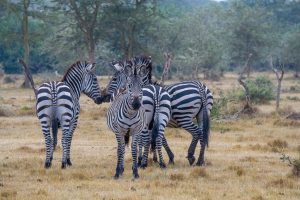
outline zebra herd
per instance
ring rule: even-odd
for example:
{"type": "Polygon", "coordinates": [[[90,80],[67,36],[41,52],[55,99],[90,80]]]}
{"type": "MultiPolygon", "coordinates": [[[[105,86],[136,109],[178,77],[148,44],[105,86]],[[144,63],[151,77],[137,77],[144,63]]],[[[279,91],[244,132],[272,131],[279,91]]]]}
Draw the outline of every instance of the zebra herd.
{"type": "Polygon", "coordinates": [[[153,159],[157,160],[157,152],[159,159],[159,164],[162,169],[166,167],[163,157],[162,148],[163,146],[169,156],[169,163],[174,163],[174,155],[166,140],[164,133],[166,127],[179,127],[184,129],[192,135],[192,140],[188,150],[187,158],[191,166],[196,160],[194,155],[198,141],[200,145],[200,150],[199,157],[196,164],[200,166],[205,164],[204,154],[206,146],[208,146],[209,132],[209,118],[213,103],[213,97],[211,92],[205,85],[198,81],[185,81],[166,86],[160,85],[152,81],[152,62],[151,57],[145,56],[138,56],[128,60],[111,63],[114,70],[114,74],[106,88],[106,94],[101,95],[95,72],[95,64],[90,64],[86,62],[75,62],[68,70],[61,81],[53,81],[44,83],[37,89],[36,89],[28,67],[21,61],[35,93],[37,101],[36,104],[37,115],[40,121],[45,140],[46,148],[46,155],[45,168],[51,167],[51,163],[53,156],[53,152],[57,143],[57,131],[58,127],[62,127],[62,145],[63,149],[62,164],[62,169],[71,164],[70,150],[73,133],[76,127],[80,109],[79,98],[82,92],[92,99],[97,104],[105,102],[111,102],[110,106],[107,112],[107,125],[114,132],[118,144],[117,153],[118,158],[115,176],[116,179],[121,176],[124,170],[124,162],[125,146],[129,141],[129,136],[132,136],[131,148],[132,158],[132,169],[134,178],[138,178],[138,167],[147,168],[148,156],[151,147],[153,154],[153,159]],[[51,126],[53,134],[51,139],[50,130],[51,126]],[[197,124],[192,121],[196,118],[197,124]]]}

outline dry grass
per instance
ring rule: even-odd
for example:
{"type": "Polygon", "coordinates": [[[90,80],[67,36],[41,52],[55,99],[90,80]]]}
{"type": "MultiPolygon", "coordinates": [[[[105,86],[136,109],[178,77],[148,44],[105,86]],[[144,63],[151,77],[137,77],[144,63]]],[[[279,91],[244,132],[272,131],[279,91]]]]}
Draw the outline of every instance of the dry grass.
{"type": "MultiPolygon", "coordinates": [[[[283,149],[285,153],[295,158],[299,158],[299,144],[300,138],[298,126],[282,124],[275,122],[283,117],[274,115],[275,101],[268,105],[259,106],[260,114],[254,117],[224,122],[211,121],[213,128],[211,132],[210,145],[206,152],[206,167],[189,166],[186,158],[187,150],[191,140],[191,135],[180,129],[166,129],[166,135],[169,144],[175,155],[175,165],[169,165],[166,170],[160,169],[158,165],[150,161],[147,170],[139,169],[140,180],[132,180],[131,159],[130,149],[126,148],[124,175],[117,181],[112,178],[114,174],[116,165],[116,143],[114,135],[106,126],[106,110],[109,104],[96,105],[84,95],[81,101],[81,113],[78,126],[73,137],[71,156],[74,165],[64,170],[60,170],[62,152],[61,143],[55,151],[51,169],[47,170],[43,168],[45,156],[44,141],[39,122],[34,113],[34,100],[33,91],[18,89],[22,79],[16,77],[16,83],[0,84],[0,113],[2,108],[9,110],[10,114],[0,116],[0,199],[118,199],[175,199],[254,199],[259,200],[272,199],[299,199],[300,193],[300,185],[299,178],[291,176],[292,168],[280,160],[281,154],[271,148],[283,149]]],[[[205,81],[217,98],[219,91],[228,90],[238,85],[235,74],[225,74],[225,78],[218,82],[205,81]]],[[[282,106],[286,108],[300,109],[300,102],[287,99],[287,95],[300,97],[300,94],[288,89],[296,84],[294,79],[291,78],[283,82],[283,89],[287,89],[288,93],[283,93],[283,99],[282,106]]],[[[107,83],[107,78],[101,78],[101,87],[107,83]]],[[[196,151],[196,157],[199,153],[199,144],[196,151]]],[[[39,81],[45,78],[33,77],[39,81]]],[[[59,142],[61,138],[61,132],[59,132],[59,142]]],[[[165,160],[167,160],[167,156],[164,152],[165,160]]]]}

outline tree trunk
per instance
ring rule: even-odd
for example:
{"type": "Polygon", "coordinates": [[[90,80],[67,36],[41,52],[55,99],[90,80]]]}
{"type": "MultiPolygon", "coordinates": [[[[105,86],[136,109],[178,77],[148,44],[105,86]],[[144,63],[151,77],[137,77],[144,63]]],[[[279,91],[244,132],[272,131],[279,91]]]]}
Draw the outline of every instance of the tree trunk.
{"type": "MultiPolygon", "coordinates": [[[[23,0],[23,10],[24,8],[23,15],[22,25],[23,39],[23,44],[24,52],[23,59],[26,65],[29,66],[29,40],[28,23],[28,9],[30,2],[30,0],[23,0]]],[[[23,84],[20,86],[24,88],[28,88],[30,87],[30,83],[28,78],[27,77],[25,73],[24,72],[25,78],[23,84]]]]}
{"type": "Polygon", "coordinates": [[[247,67],[247,78],[251,77],[250,76],[251,70],[251,66],[248,62],[247,67]]]}
{"type": "Polygon", "coordinates": [[[296,67],[294,76],[295,78],[299,78],[299,71],[297,67],[296,67]]]}
{"type": "MultiPolygon", "coordinates": [[[[249,54],[247,59],[244,65],[243,70],[240,74],[238,78],[238,80],[239,84],[243,87],[245,91],[246,103],[244,106],[244,111],[250,109],[251,109],[251,105],[250,98],[249,89],[246,84],[243,80],[244,78],[243,79],[243,74],[246,72],[248,72],[248,69],[249,61],[252,56],[252,54],[249,54]]],[[[248,73],[247,74],[248,76],[248,73]]]]}
{"type": "Polygon", "coordinates": [[[93,36],[93,32],[91,31],[87,34],[89,34],[87,44],[89,45],[87,46],[88,52],[88,58],[90,63],[95,63],[95,44],[93,36]]]}
{"type": "Polygon", "coordinates": [[[272,70],[275,74],[277,79],[278,84],[277,85],[276,103],[276,112],[280,111],[279,110],[280,99],[281,89],[281,84],[283,79],[284,73],[284,65],[282,64],[280,64],[280,72],[274,67],[273,62],[272,56],[270,56],[270,61],[269,59],[270,66],[272,70]]]}
{"type": "Polygon", "coordinates": [[[276,112],[278,112],[279,108],[280,99],[281,89],[281,83],[282,79],[279,80],[278,78],[277,94],[276,99],[276,112]]]}
{"type": "Polygon", "coordinates": [[[171,54],[169,53],[164,53],[165,62],[163,72],[161,79],[161,84],[163,85],[166,79],[167,80],[169,76],[169,70],[171,62],[171,54]]]}

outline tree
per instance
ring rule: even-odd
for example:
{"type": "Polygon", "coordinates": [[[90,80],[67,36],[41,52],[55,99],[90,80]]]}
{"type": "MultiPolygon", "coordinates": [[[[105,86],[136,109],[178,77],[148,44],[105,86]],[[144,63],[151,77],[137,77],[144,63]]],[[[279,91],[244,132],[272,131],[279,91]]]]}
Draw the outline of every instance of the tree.
{"type": "MultiPolygon", "coordinates": [[[[26,65],[29,66],[29,37],[28,24],[29,10],[30,0],[23,0],[23,9],[22,24],[23,42],[24,54],[23,58],[26,65]]],[[[21,87],[28,88],[30,87],[30,83],[28,78],[25,73],[25,79],[21,87]]]]}
{"type": "Polygon", "coordinates": [[[288,32],[286,38],[286,43],[284,47],[284,55],[286,59],[288,64],[290,64],[294,67],[295,73],[295,77],[299,77],[300,65],[300,26],[293,29],[291,30],[293,31],[288,32]]]}
{"type": "Polygon", "coordinates": [[[159,12],[157,9],[157,0],[150,0],[152,1],[142,0],[127,1],[119,0],[113,0],[107,6],[105,14],[106,15],[105,26],[109,27],[106,33],[106,40],[112,40],[112,49],[114,49],[115,53],[120,55],[124,58],[128,59],[142,52],[147,54],[149,51],[149,45],[152,46],[150,42],[152,37],[148,32],[154,33],[155,29],[155,20],[157,20],[159,16],[159,12]]]}
{"type": "Polygon", "coordinates": [[[248,64],[246,71],[248,77],[250,75],[251,67],[254,63],[252,62],[259,62],[264,57],[264,48],[268,46],[269,41],[267,35],[269,32],[269,23],[270,21],[268,13],[265,9],[260,6],[256,4],[251,6],[246,3],[247,1],[231,1],[228,17],[228,27],[227,27],[229,35],[228,40],[228,45],[230,48],[231,55],[230,56],[232,61],[235,65],[240,66],[245,62],[250,54],[252,55],[251,61],[248,64]]]}
{"type": "Polygon", "coordinates": [[[283,79],[284,73],[284,63],[283,63],[277,58],[275,65],[274,64],[272,56],[270,56],[270,61],[269,59],[271,70],[275,73],[277,81],[277,86],[276,103],[276,112],[278,112],[279,108],[280,99],[281,89],[281,83],[283,79]]]}

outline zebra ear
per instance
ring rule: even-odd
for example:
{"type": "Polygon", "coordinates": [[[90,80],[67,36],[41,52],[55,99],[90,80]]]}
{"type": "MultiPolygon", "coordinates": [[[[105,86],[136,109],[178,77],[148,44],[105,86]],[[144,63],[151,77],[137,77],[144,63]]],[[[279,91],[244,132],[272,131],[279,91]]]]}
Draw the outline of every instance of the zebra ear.
{"type": "Polygon", "coordinates": [[[125,68],[124,67],[122,63],[113,61],[112,63],[111,63],[115,70],[117,71],[121,71],[125,68]]]}
{"type": "Polygon", "coordinates": [[[95,63],[89,63],[86,67],[87,71],[91,72],[95,72],[95,63]]]}

